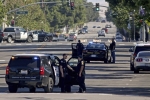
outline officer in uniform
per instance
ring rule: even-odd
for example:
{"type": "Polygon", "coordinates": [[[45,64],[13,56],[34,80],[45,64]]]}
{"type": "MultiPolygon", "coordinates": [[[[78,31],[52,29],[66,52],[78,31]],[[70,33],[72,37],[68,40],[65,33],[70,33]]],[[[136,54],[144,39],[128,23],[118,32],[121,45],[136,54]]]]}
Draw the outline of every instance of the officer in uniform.
{"type": "Polygon", "coordinates": [[[66,83],[65,85],[66,81],[66,77],[68,73],[67,72],[67,66],[69,70],[70,68],[70,70],[74,71],[67,63],[66,61],[67,57],[67,55],[65,54],[63,54],[63,57],[60,61],[60,83],[61,91],[62,93],[66,92],[66,83]]]}
{"type": "Polygon", "coordinates": [[[79,89],[78,93],[85,93],[86,89],[85,82],[85,62],[84,62],[81,54],[80,56],[79,54],[78,59],[77,71],[79,86],[80,86],[79,89]]]}
{"type": "Polygon", "coordinates": [[[77,50],[77,54],[79,55],[76,56],[82,55],[83,49],[84,49],[84,45],[82,44],[80,40],[78,40],[78,42],[76,46],[77,50]]]}

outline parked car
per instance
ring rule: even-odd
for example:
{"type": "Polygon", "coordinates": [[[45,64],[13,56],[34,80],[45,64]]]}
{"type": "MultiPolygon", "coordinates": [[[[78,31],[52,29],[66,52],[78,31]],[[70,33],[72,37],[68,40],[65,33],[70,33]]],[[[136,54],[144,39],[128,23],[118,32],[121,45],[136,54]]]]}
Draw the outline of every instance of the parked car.
{"type": "Polygon", "coordinates": [[[60,34],[59,36],[58,34],[58,41],[65,41],[66,40],[66,36],[64,34],[60,34]]]}
{"type": "Polygon", "coordinates": [[[150,71],[150,51],[140,51],[137,55],[135,59],[134,60],[134,73],[139,73],[139,71],[150,71]]]}
{"type": "Polygon", "coordinates": [[[136,45],[129,49],[129,52],[131,52],[130,61],[130,69],[131,71],[135,71],[136,74],[136,70],[134,68],[135,64],[134,66],[134,60],[137,56],[137,54],[141,51],[150,51],[150,44],[148,43],[136,43],[138,44],[134,44],[136,45]]]}
{"type": "Polygon", "coordinates": [[[76,35],[74,33],[70,33],[72,34],[68,34],[70,35],[68,36],[67,41],[73,41],[77,39],[76,35]]]}
{"type": "Polygon", "coordinates": [[[1,32],[0,36],[3,36],[0,38],[3,38],[3,41],[8,41],[6,42],[11,43],[14,39],[15,42],[22,41],[32,42],[33,38],[33,34],[31,34],[31,33],[26,31],[24,28],[20,27],[8,27],[6,28],[5,28],[3,32],[1,32]]]}
{"type": "Polygon", "coordinates": [[[17,92],[18,88],[25,88],[25,87],[29,88],[30,93],[31,92],[35,92],[36,90],[36,88],[43,88],[46,93],[52,92],[54,84],[54,80],[53,77],[55,76],[53,72],[52,68],[47,55],[43,54],[19,54],[12,56],[9,62],[7,67],[6,68],[6,72],[5,79],[8,86],[8,88],[9,92],[13,93],[17,92]]]}
{"type": "Polygon", "coordinates": [[[105,25],[105,28],[111,28],[113,26],[109,25],[105,25]]]}
{"type": "Polygon", "coordinates": [[[116,42],[122,42],[123,40],[123,38],[121,37],[117,37],[115,38],[116,42]]]}
{"type": "Polygon", "coordinates": [[[58,35],[54,34],[53,33],[53,37],[52,41],[58,41],[58,35]]]}
{"type": "Polygon", "coordinates": [[[98,33],[98,38],[100,36],[104,36],[104,38],[106,33],[105,30],[100,30],[98,33]]]}

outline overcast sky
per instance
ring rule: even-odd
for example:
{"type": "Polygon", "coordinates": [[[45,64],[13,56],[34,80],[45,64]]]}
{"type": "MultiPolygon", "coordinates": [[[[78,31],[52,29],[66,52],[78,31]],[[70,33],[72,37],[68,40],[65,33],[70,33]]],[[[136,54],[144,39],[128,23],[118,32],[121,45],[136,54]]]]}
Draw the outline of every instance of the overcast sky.
{"type": "Polygon", "coordinates": [[[106,0],[86,0],[89,2],[93,2],[93,4],[98,3],[100,3],[102,5],[106,5],[108,4],[104,1],[106,0]]]}

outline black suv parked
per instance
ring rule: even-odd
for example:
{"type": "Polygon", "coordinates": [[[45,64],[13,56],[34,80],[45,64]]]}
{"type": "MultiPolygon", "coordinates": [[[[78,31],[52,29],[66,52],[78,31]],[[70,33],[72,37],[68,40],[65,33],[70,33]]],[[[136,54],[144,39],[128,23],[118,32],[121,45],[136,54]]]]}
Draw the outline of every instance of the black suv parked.
{"type": "Polygon", "coordinates": [[[53,79],[54,75],[53,70],[50,64],[49,63],[49,59],[47,55],[43,54],[18,54],[13,56],[12,56],[10,60],[6,69],[6,74],[5,78],[6,82],[8,85],[9,92],[13,93],[17,92],[18,87],[19,88],[23,88],[25,87],[29,88],[30,93],[31,92],[35,92],[36,90],[36,88],[43,88],[46,93],[51,92],[52,92],[54,84],[54,80],[53,79]]]}

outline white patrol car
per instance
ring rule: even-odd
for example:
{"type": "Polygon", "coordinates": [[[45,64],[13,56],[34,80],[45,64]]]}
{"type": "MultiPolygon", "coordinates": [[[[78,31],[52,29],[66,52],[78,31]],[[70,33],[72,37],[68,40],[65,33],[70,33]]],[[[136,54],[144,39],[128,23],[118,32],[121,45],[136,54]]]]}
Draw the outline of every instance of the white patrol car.
{"type": "Polygon", "coordinates": [[[131,51],[130,62],[130,70],[135,72],[136,74],[137,72],[135,68],[135,64],[134,66],[135,62],[134,64],[135,59],[137,56],[139,52],[144,51],[150,51],[150,43],[146,43],[140,42],[138,43],[136,43],[135,46],[131,47],[129,50],[130,53],[131,51]]]}
{"type": "Polygon", "coordinates": [[[146,71],[150,71],[150,51],[140,51],[137,55],[137,56],[134,60],[134,73],[139,73],[139,70],[146,71]]]}

